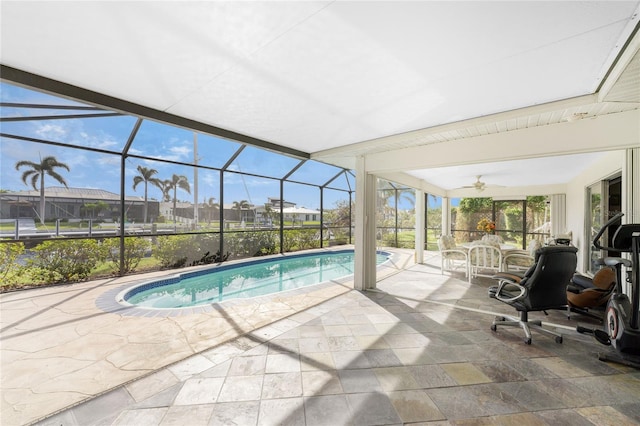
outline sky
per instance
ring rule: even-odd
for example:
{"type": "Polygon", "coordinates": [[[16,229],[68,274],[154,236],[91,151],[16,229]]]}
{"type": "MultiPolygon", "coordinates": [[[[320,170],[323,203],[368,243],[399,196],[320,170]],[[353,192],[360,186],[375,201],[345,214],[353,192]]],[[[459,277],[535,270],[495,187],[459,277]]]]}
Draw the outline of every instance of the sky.
{"type": "MultiPolygon", "coordinates": [[[[133,179],[138,173],[138,166],[157,170],[156,178],[169,180],[174,174],[187,176],[192,194],[178,189],[177,196],[179,200],[193,202],[197,192],[197,202],[205,202],[212,198],[217,204],[220,200],[220,174],[219,170],[241,146],[240,143],[190,131],[160,123],[144,120],[129,151],[130,156],[125,160],[125,192],[127,196],[144,196],[144,185],[140,184],[133,190],[133,179]],[[205,167],[196,168],[170,162],[198,164],[205,167]],[[132,156],[143,156],[148,158],[137,158],[132,156]]],[[[22,182],[21,175],[28,167],[16,171],[15,164],[22,159],[38,163],[46,156],[53,156],[59,161],[69,166],[70,171],[60,168],[56,170],[66,181],[69,187],[102,189],[120,194],[120,156],[109,153],[63,147],[48,144],[22,141],[3,136],[0,140],[0,190],[19,191],[33,189],[22,182]]],[[[0,123],[2,133],[114,152],[122,152],[135,124],[136,118],[128,116],[93,118],[47,119],[7,122],[0,123]]],[[[280,189],[279,180],[235,173],[225,173],[224,204],[245,200],[252,204],[263,205],[269,197],[279,197],[280,189]]],[[[253,147],[247,146],[227,169],[276,178],[281,178],[299,164],[301,160],[253,147]]],[[[3,103],[80,106],[84,105],[61,98],[0,82],[0,98],[3,103]]],[[[291,175],[290,180],[324,185],[339,172],[340,168],[313,161],[308,161],[291,175]]],[[[284,188],[285,200],[296,203],[300,207],[320,209],[320,190],[316,187],[286,182],[284,188]]],[[[1,117],[46,117],[54,115],[95,113],[97,111],[66,110],[47,108],[22,108],[2,106],[1,117]]],[[[324,208],[333,208],[339,200],[348,200],[348,194],[342,191],[326,190],[324,194],[324,208]]],[[[330,186],[342,189],[355,188],[355,178],[342,176],[330,186]]],[[[149,185],[149,198],[161,199],[161,190],[149,185]]],[[[48,175],[45,179],[45,187],[61,185],[48,175]]]]}

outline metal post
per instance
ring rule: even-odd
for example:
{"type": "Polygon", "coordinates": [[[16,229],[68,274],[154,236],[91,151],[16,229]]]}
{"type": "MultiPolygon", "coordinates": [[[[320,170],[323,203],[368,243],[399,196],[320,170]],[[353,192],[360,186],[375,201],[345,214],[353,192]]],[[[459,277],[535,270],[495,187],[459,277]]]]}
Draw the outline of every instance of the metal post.
{"type": "Polygon", "coordinates": [[[195,203],[194,210],[194,229],[197,229],[199,221],[198,196],[198,143],[197,134],[198,133],[194,132],[194,137],[193,141],[194,147],[194,205],[195,203]]]}

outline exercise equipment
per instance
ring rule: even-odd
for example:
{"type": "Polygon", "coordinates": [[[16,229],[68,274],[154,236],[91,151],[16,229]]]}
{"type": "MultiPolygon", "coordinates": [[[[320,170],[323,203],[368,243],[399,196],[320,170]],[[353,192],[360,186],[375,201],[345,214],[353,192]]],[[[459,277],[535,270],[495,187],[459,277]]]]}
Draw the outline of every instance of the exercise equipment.
{"type": "Polygon", "coordinates": [[[605,224],[594,238],[593,243],[596,248],[603,250],[631,253],[631,260],[618,257],[609,257],[602,259],[605,265],[614,267],[616,271],[616,283],[614,291],[609,300],[605,309],[604,330],[595,329],[593,330],[578,326],[577,331],[583,333],[591,333],[601,344],[610,345],[617,351],[613,353],[599,354],[599,360],[615,362],[640,369],[640,240],[640,224],[624,224],[619,226],[611,240],[611,247],[601,245],[599,241],[605,230],[620,220],[624,213],[618,213],[605,224]],[[630,296],[624,293],[622,285],[622,266],[626,267],[626,282],[630,284],[630,296]]]}

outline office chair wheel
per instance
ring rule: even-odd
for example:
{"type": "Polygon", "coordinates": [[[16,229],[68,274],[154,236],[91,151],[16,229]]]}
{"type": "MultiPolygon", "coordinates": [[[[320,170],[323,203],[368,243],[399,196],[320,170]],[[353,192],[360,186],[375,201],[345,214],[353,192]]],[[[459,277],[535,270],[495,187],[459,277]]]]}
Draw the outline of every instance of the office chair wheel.
{"type": "Polygon", "coordinates": [[[524,341],[527,345],[531,345],[532,341],[531,337],[524,340],[524,341]]]}
{"type": "Polygon", "coordinates": [[[495,332],[497,331],[497,326],[494,324],[491,325],[491,330],[495,332]]]}
{"type": "Polygon", "coordinates": [[[556,336],[555,338],[555,342],[559,344],[560,344],[564,341],[563,340],[562,336],[556,336]]]}

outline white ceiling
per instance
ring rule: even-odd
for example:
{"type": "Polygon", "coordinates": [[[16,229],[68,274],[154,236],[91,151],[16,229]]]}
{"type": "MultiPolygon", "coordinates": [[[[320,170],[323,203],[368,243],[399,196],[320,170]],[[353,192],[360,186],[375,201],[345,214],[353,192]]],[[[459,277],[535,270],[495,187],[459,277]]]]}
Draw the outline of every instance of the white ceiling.
{"type": "Polygon", "coordinates": [[[455,166],[445,167],[438,167],[409,171],[410,175],[417,177],[446,190],[452,190],[471,185],[475,182],[477,176],[481,176],[480,181],[486,184],[487,189],[507,185],[517,187],[529,186],[533,184],[540,185],[555,185],[561,183],[566,183],[591,166],[596,161],[602,157],[602,153],[579,154],[530,159],[525,159],[455,166]]]}
{"type": "MultiPolygon", "coordinates": [[[[2,1],[0,8],[2,42],[0,56],[1,64],[158,110],[312,154],[312,158],[353,168],[355,156],[501,133],[566,122],[575,113],[593,116],[637,110],[639,100],[633,85],[639,81],[632,78],[612,102],[597,98],[596,92],[639,21],[640,1],[515,1],[509,2],[365,1],[297,2],[263,1],[156,2],[2,1]],[[517,116],[500,116],[501,112],[538,107],[517,116]],[[543,109],[557,101],[564,104],[543,109]],[[476,120],[471,127],[464,120],[476,120]]],[[[404,170],[445,190],[470,183],[468,176],[483,175],[483,180],[503,185],[527,184],[523,170],[534,168],[512,154],[504,159],[464,160],[464,165],[425,163],[404,170]]],[[[561,170],[555,160],[546,159],[535,166],[561,170]]],[[[590,155],[571,164],[588,164],[596,154],[590,155]]],[[[560,180],[566,172],[579,173],[578,165],[570,171],[551,174],[560,180]]],[[[627,62],[636,67],[640,60],[637,56],[627,62]]]]}

